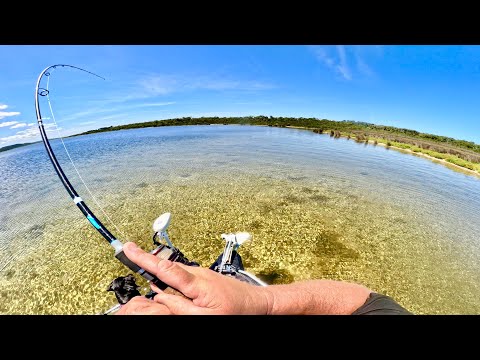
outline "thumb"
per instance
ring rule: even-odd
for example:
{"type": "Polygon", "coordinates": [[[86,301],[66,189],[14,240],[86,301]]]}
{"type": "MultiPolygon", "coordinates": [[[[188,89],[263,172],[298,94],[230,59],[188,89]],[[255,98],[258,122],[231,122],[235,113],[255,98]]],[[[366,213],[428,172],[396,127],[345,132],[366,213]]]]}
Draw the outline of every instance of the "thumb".
{"type": "Polygon", "coordinates": [[[136,296],[130,300],[127,304],[121,306],[120,310],[114,314],[117,315],[151,315],[155,314],[160,315],[170,314],[171,313],[167,307],[141,296],[136,296]]]}

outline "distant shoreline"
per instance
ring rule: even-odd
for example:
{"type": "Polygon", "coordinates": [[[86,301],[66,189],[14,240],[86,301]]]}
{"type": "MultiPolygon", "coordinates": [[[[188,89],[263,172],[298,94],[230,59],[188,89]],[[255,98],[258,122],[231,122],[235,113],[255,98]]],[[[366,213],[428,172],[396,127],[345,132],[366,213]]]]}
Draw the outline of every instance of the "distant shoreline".
{"type": "MultiPolygon", "coordinates": [[[[407,153],[413,155],[422,157],[427,159],[433,162],[441,164],[449,168],[451,167],[455,170],[460,170],[460,172],[465,173],[469,175],[472,175],[480,179],[480,171],[472,170],[467,168],[447,161],[448,160],[436,158],[427,154],[419,152],[415,152],[409,149],[406,149],[394,146],[389,147],[385,144],[380,142],[376,144],[379,145],[399,151],[403,153],[407,153]]],[[[373,144],[373,141],[368,142],[373,144]]]]}
{"type": "MultiPolygon", "coordinates": [[[[362,143],[380,145],[397,150],[419,155],[423,157],[464,171],[468,174],[480,176],[480,145],[467,141],[431,134],[422,133],[418,131],[362,122],[348,121],[335,121],[326,119],[306,118],[269,117],[265,116],[248,116],[246,117],[209,117],[193,118],[189,117],[169,119],[115,126],[106,127],[69,136],[72,137],[104,132],[151,127],[201,125],[244,125],[277,127],[303,129],[321,134],[330,133],[330,137],[343,137],[362,143]]],[[[25,143],[12,145],[0,148],[0,152],[6,151],[35,143],[25,143]]]]}
{"type": "MultiPolygon", "coordinates": [[[[379,145],[389,149],[393,149],[393,150],[425,158],[433,162],[438,163],[452,169],[452,170],[459,171],[466,174],[474,176],[480,179],[480,171],[473,170],[450,162],[444,159],[434,157],[425,153],[412,151],[411,149],[398,147],[393,145],[387,146],[387,144],[382,142],[378,142],[375,144],[374,140],[368,140],[368,144],[375,145],[373,146],[379,145]]],[[[313,130],[308,128],[292,127],[287,127],[289,128],[300,129],[312,131],[313,130]]],[[[341,135],[342,138],[347,138],[347,136],[341,135]]]]}
{"type": "Polygon", "coordinates": [[[33,142],[31,143],[24,143],[11,145],[3,147],[0,148],[0,152],[2,152],[10,150],[21,147],[34,144],[39,142],[33,142]]]}

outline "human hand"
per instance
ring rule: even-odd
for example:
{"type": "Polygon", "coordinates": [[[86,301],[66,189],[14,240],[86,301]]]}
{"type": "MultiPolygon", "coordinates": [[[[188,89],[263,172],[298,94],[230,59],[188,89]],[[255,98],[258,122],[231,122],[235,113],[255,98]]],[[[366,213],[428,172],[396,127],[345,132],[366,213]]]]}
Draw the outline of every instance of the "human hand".
{"type": "Polygon", "coordinates": [[[268,292],[262,287],[255,286],[201,267],[193,267],[167,260],[162,260],[155,256],[144,251],[131,242],[127,242],[123,249],[128,258],[142,268],[155,275],[166,284],[184,294],[187,298],[165,293],[152,284],[152,288],[157,294],[152,300],[139,296],[133,298],[118,311],[118,315],[135,314],[156,314],[160,315],[173,314],[267,314],[269,303],[268,292]]]}

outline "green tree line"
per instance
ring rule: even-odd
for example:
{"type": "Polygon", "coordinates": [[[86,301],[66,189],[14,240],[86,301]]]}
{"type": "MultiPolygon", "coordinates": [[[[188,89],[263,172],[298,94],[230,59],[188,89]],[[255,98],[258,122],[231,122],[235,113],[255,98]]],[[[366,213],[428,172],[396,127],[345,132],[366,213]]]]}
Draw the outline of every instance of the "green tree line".
{"type": "Polygon", "coordinates": [[[408,137],[412,138],[423,139],[432,142],[441,143],[467,149],[475,152],[480,153],[480,145],[473,142],[455,139],[450,137],[418,132],[414,130],[354,121],[345,120],[341,121],[313,118],[274,117],[270,116],[248,116],[244,117],[202,117],[196,118],[188,117],[176,118],[115,126],[105,127],[95,130],[88,131],[79,135],[118,130],[149,127],[172,126],[195,125],[226,124],[257,125],[262,125],[280,127],[303,127],[325,131],[330,130],[345,132],[363,131],[371,135],[402,135],[402,138],[408,137]]]}

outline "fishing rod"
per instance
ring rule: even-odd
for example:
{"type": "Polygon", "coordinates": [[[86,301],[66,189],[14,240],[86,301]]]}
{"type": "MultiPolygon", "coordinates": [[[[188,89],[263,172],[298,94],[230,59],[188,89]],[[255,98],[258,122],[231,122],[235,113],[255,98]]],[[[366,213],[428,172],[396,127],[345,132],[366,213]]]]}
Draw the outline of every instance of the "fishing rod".
{"type": "Polygon", "coordinates": [[[131,261],[128,258],[123,251],[123,243],[115,237],[95,215],[76,191],[68,179],[58,161],[55,155],[48,139],[41,114],[39,102],[39,96],[48,96],[49,92],[48,85],[46,89],[39,86],[43,76],[47,77],[51,75],[50,70],[59,67],[67,67],[79,70],[88,73],[104,80],[104,78],[94,73],[72,65],[62,64],[56,64],[45,68],[41,73],[38,78],[35,91],[35,103],[36,115],[41,136],[49,157],[56,172],[65,188],[75,204],[80,210],[94,228],[102,235],[115,250],[115,257],[131,270],[140,275],[148,281],[156,285],[160,290],[164,290],[169,287],[154,275],[148,272],[131,261]]]}

